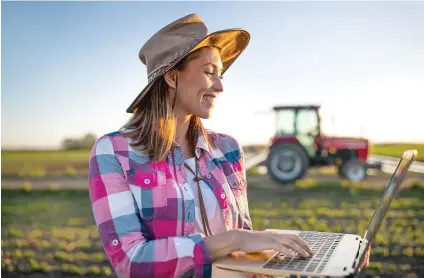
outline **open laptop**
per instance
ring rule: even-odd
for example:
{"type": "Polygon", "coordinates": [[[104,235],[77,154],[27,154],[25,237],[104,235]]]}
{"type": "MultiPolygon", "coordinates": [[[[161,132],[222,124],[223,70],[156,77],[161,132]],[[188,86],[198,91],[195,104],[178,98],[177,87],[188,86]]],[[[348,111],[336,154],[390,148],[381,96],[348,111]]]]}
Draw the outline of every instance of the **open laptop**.
{"type": "Polygon", "coordinates": [[[300,237],[310,246],[313,252],[312,256],[308,258],[303,258],[299,256],[292,258],[287,257],[274,250],[269,250],[262,252],[252,254],[240,252],[236,252],[229,256],[214,263],[215,266],[222,269],[244,272],[268,275],[276,277],[296,278],[341,277],[357,277],[359,274],[358,268],[365,256],[364,255],[369,246],[373,242],[383,220],[393,199],[399,190],[407,171],[417,154],[417,150],[405,150],[383,194],[363,237],[353,234],[291,230],[282,230],[270,229],[266,231],[297,234],[300,237]]]}

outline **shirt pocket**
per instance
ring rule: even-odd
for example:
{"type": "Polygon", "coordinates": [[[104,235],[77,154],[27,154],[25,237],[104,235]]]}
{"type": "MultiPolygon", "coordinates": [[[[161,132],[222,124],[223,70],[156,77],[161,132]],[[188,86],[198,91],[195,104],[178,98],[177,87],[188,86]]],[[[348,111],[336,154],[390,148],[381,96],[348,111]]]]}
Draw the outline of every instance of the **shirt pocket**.
{"type": "Polygon", "coordinates": [[[162,173],[158,171],[138,172],[131,169],[127,171],[127,178],[139,209],[142,219],[146,221],[151,221],[161,217],[167,210],[168,202],[166,186],[166,182],[163,182],[164,178],[162,173]]]}

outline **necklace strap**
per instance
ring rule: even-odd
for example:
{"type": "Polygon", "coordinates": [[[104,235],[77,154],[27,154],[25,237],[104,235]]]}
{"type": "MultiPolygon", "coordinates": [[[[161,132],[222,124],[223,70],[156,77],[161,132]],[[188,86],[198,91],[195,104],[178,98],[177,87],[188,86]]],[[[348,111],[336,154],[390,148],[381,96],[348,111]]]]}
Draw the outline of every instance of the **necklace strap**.
{"type": "Polygon", "coordinates": [[[212,233],[209,224],[206,211],[203,197],[200,186],[200,181],[205,179],[199,176],[198,161],[197,157],[195,157],[195,171],[192,170],[191,167],[184,162],[185,167],[194,175],[193,181],[195,181],[197,185],[199,202],[202,221],[204,231],[206,236],[212,235],[212,233]]]}

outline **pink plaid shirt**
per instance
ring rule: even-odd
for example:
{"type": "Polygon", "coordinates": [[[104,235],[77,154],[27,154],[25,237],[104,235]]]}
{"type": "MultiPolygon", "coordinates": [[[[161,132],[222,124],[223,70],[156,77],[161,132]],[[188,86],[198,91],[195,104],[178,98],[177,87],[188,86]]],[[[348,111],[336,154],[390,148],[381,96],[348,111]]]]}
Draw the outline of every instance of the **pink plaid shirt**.
{"type": "MultiPolygon", "coordinates": [[[[187,275],[198,277],[210,277],[212,269],[211,257],[204,243],[204,234],[194,233],[195,206],[193,196],[181,189],[186,182],[183,152],[180,146],[175,145],[165,160],[154,162],[147,156],[142,155],[129,145],[130,140],[122,136],[120,132],[114,132],[100,137],[91,151],[89,165],[89,193],[95,220],[106,254],[119,277],[180,277],[187,275]]],[[[246,178],[242,148],[235,139],[229,136],[208,131],[218,148],[213,148],[206,143],[203,136],[199,136],[195,153],[199,159],[200,173],[217,197],[225,221],[226,229],[252,229],[251,219],[249,214],[246,190],[246,178]]]]}

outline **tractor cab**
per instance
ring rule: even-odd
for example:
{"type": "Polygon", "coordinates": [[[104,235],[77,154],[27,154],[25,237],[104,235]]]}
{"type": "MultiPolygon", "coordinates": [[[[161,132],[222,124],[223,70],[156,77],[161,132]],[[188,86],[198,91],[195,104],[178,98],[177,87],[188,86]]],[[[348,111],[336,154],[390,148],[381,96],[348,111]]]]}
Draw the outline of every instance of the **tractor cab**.
{"type": "Polygon", "coordinates": [[[331,137],[323,136],[321,130],[320,105],[299,105],[295,106],[277,106],[273,108],[276,118],[276,127],[275,134],[271,141],[270,149],[266,163],[270,176],[274,179],[283,183],[289,183],[301,178],[306,174],[308,168],[321,166],[334,165],[337,167],[339,175],[350,180],[359,181],[365,179],[369,168],[381,168],[381,164],[371,164],[367,163],[367,158],[369,150],[369,143],[367,139],[360,138],[340,137],[331,137]]]}
{"type": "Polygon", "coordinates": [[[276,115],[276,132],[274,138],[277,142],[292,141],[298,141],[311,158],[318,157],[320,156],[320,144],[319,139],[321,135],[319,110],[320,106],[316,105],[309,105],[305,106],[278,106],[273,108],[276,115]]]}

